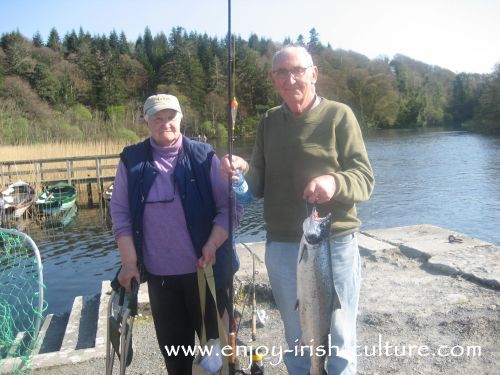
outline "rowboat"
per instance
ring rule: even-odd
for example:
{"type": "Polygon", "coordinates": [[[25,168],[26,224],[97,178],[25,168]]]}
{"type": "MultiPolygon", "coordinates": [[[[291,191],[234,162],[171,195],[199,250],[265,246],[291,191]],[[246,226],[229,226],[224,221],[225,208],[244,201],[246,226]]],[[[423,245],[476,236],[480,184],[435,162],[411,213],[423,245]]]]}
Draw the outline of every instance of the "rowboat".
{"type": "Polygon", "coordinates": [[[113,192],[114,184],[111,184],[104,190],[103,195],[103,199],[105,200],[106,204],[109,204],[111,200],[113,192]]]}
{"type": "Polygon", "coordinates": [[[61,182],[47,187],[38,197],[35,203],[35,207],[39,217],[43,220],[48,221],[52,224],[60,224],[64,225],[68,224],[75,215],[77,210],[76,199],[77,193],[75,187],[65,182],[61,182]]]}
{"type": "Polygon", "coordinates": [[[111,200],[113,192],[114,184],[115,183],[113,183],[106,188],[103,193],[103,198],[105,205],[105,210],[107,223],[109,224],[112,222],[111,219],[111,200]]]}
{"type": "Polygon", "coordinates": [[[33,203],[35,196],[35,191],[29,184],[21,180],[20,180],[11,184],[4,190],[0,192],[0,222],[5,223],[8,221],[17,219],[23,216],[33,203]]]}

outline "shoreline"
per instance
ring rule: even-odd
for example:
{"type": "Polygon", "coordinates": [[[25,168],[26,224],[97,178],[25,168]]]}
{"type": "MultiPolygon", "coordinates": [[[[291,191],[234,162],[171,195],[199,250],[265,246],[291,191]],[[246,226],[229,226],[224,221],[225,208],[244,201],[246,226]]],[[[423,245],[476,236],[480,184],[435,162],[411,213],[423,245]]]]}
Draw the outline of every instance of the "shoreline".
{"type": "MultiPolygon", "coordinates": [[[[477,374],[493,374],[500,362],[500,324],[499,261],[500,247],[435,226],[421,225],[368,231],[358,235],[363,267],[363,277],[358,319],[358,342],[362,354],[358,358],[358,373],[362,375],[395,374],[425,374],[434,373],[460,375],[477,374]],[[460,237],[463,243],[449,243],[447,239],[450,234],[460,237]],[[457,255],[469,253],[468,259],[457,255]]],[[[263,259],[264,243],[247,244],[255,255],[257,308],[265,310],[269,318],[265,326],[257,329],[257,341],[251,342],[251,306],[240,303],[236,308],[243,314],[238,335],[238,345],[261,345],[286,349],[280,316],[273,303],[263,259]]],[[[133,340],[134,358],[126,374],[166,374],[155,336],[144,287],[141,285],[140,316],[135,320],[133,340]]],[[[83,349],[65,353],[57,352],[38,355],[52,355],[52,362],[43,363],[36,356],[33,361],[33,369],[36,373],[50,375],[104,373],[105,352],[94,350],[96,355],[85,358],[76,353],[91,349],[83,349]]],[[[242,290],[252,281],[252,254],[239,244],[238,250],[242,266],[235,277],[235,290],[242,290]]],[[[273,366],[280,358],[269,355],[264,358],[266,374],[287,374],[282,362],[273,366]]],[[[103,341],[96,337],[96,347],[102,348],[106,337],[103,341]]],[[[244,357],[240,359],[242,368],[247,363],[244,357]]]]}

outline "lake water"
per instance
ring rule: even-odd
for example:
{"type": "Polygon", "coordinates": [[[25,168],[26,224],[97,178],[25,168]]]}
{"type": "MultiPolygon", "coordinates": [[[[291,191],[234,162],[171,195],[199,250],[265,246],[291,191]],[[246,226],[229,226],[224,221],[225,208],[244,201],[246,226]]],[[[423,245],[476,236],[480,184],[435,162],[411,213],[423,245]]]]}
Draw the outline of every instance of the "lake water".
{"type": "MultiPolygon", "coordinates": [[[[500,138],[483,136],[464,132],[388,130],[365,134],[365,141],[376,177],[376,188],[370,201],[358,205],[359,215],[363,222],[362,230],[428,223],[440,226],[500,245],[500,138]]],[[[75,296],[100,293],[101,281],[113,278],[119,265],[119,254],[102,210],[98,208],[88,209],[80,208],[77,216],[71,224],[62,230],[42,230],[33,224],[28,225],[27,231],[37,244],[41,252],[49,312],[59,313],[69,311],[75,296]]],[[[262,218],[262,202],[257,200],[248,207],[237,234],[236,241],[247,242],[265,240],[262,218]]],[[[235,153],[248,156],[251,149],[247,147],[235,147],[235,153]]]]}

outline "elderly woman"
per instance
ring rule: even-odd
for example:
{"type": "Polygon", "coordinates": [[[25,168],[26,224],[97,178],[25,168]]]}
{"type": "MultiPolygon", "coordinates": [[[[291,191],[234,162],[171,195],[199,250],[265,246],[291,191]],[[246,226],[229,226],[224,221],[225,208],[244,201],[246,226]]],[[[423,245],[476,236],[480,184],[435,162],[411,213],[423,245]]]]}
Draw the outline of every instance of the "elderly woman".
{"type": "MultiPolygon", "coordinates": [[[[191,140],[180,133],[182,113],[178,99],[173,95],[159,94],[148,98],[144,105],[144,119],[151,136],[144,141],[124,148],[116,175],[111,206],[113,221],[113,232],[120,252],[121,268],[117,278],[122,286],[130,290],[131,278],[148,282],[149,296],[158,341],[169,374],[190,374],[193,356],[168,356],[164,346],[193,346],[195,330],[200,336],[201,318],[196,268],[215,264],[214,269],[219,314],[223,315],[227,302],[227,286],[231,279],[229,258],[234,250],[227,247],[228,227],[228,185],[219,173],[219,160],[210,145],[191,140]]],[[[208,339],[218,337],[216,310],[212,299],[207,297],[206,327],[208,339]]]]}

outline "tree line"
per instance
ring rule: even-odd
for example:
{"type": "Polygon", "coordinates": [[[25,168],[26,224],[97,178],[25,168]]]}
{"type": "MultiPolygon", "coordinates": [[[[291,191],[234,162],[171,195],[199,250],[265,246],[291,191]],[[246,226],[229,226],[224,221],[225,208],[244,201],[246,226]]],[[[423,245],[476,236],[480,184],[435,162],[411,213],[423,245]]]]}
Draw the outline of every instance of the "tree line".
{"type": "MultiPolygon", "coordinates": [[[[153,36],[149,28],[134,42],[129,41],[123,31],[119,34],[114,30],[108,35],[91,35],[80,27],[79,31],[72,31],[61,37],[54,27],[45,42],[38,32],[30,40],[17,31],[1,34],[0,43],[0,143],[13,144],[69,140],[74,141],[105,138],[135,141],[147,134],[141,118],[141,106],[147,96],[160,92],[171,93],[179,97],[184,112],[183,129],[190,135],[202,134],[210,137],[223,137],[226,133],[227,99],[227,40],[187,31],[181,27],[174,27],[168,36],[163,32],[153,36]]],[[[500,134],[500,64],[496,65],[493,74],[456,74],[444,68],[429,65],[402,55],[396,55],[392,60],[382,57],[371,60],[364,55],[322,44],[318,32],[312,28],[307,39],[301,34],[294,41],[287,37],[281,44],[253,34],[246,40],[238,36],[233,37],[234,59],[234,86],[239,108],[235,132],[238,137],[253,136],[261,113],[281,103],[268,78],[273,54],[283,44],[299,44],[308,48],[320,71],[317,89],[319,95],[351,105],[363,128],[405,128],[441,126],[500,134]]]]}

